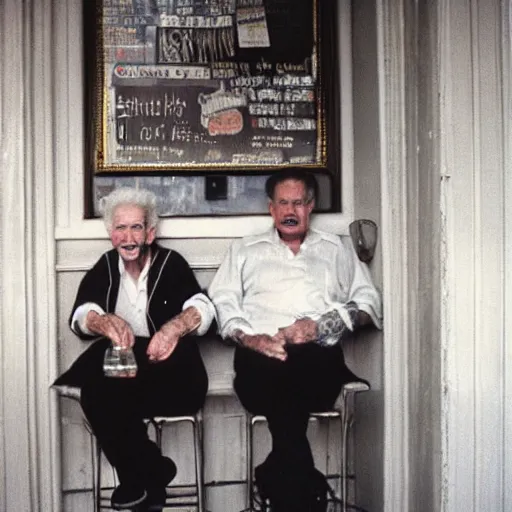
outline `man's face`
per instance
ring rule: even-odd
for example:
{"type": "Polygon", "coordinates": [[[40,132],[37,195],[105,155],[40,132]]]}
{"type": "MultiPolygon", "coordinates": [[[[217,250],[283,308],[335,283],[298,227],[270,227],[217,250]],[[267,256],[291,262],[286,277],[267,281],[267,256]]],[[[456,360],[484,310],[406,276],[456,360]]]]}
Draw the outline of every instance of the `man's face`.
{"type": "Polygon", "coordinates": [[[144,254],[147,245],[151,244],[155,238],[156,228],[147,229],[145,219],[145,213],[143,209],[137,206],[131,205],[119,205],[115,210],[111,230],[109,234],[112,244],[125,262],[130,262],[135,261],[144,254]]]}
{"type": "Polygon", "coordinates": [[[314,207],[314,201],[307,202],[307,196],[304,184],[300,181],[290,179],[280,183],[275,187],[273,199],[269,202],[269,210],[274,222],[276,228],[282,238],[287,240],[294,239],[303,239],[309,228],[309,221],[310,215],[314,207]]]}

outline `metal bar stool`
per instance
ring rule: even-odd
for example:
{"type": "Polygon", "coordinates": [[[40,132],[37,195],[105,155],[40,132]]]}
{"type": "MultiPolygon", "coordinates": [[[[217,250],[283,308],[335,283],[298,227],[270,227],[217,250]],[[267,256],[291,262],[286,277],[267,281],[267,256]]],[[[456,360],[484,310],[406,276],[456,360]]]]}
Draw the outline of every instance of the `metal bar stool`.
{"type": "MultiPolygon", "coordinates": [[[[145,420],[147,427],[154,429],[155,441],[160,450],[162,449],[163,431],[165,426],[182,422],[186,422],[191,425],[193,437],[195,470],[195,485],[167,485],[165,508],[177,508],[192,507],[199,512],[205,512],[203,467],[203,429],[202,412],[200,411],[194,415],[168,417],[164,416],[156,416],[145,420]]],[[[92,485],[94,504],[94,512],[101,510],[112,510],[110,503],[110,498],[115,486],[102,486],[102,450],[84,416],[84,425],[91,438],[91,454],[93,473],[93,481],[92,485]]],[[[79,403],[80,399],[80,388],[63,386],[58,388],[60,396],[72,399],[79,403]]]]}
{"type": "MultiPolygon", "coordinates": [[[[356,393],[370,390],[368,385],[362,382],[349,382],[344,385],[332,411],[310,413],[310,419],[334,419],[340,421],[340,441],[341,447],[339,472],[334,475],[327,475],[327,479],[338,478],[340,484],[341,496],[337,497],[331,488],[329,501],[340,504],[342,512],[350,510],[365,512],[362,508],[348,502],[348,482],[350,478],[355,479],[355,475],[349,474],[348,445],[349,433],[354,421],[354,397],[356,393]]],[[[247,485],[246,500],[246,505],[249,512],[255,511],[268,512],[268,503],[263,503],[257,494],[254,483],[254,428],[257,423],[266,422],[265,416],[247,413],[246,428],[247,485]]]]}

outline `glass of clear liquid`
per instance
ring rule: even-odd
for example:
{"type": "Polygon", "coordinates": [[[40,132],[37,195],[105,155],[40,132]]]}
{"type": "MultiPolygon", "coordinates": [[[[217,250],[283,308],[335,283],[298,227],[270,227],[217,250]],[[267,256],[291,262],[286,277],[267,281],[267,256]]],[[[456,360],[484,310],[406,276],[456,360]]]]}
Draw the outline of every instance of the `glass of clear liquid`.
{"type": "Polygon", "coordinates": [[[104,358],[103,368],[105,376],[117,378],[132,378],[136,376],[138,368],[132,348],[123,348],[112,343],[106,351],[104,358]]]}

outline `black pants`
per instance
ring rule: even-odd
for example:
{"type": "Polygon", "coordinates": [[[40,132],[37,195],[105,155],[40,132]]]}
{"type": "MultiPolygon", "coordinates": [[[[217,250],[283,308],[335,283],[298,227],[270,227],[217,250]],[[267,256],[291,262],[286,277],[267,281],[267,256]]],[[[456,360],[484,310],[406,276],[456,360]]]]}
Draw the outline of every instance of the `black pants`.
{"type": "Polygon", "coordinates": [[[81,406],[104,453],[109,461],[116,469],[121,483],[150,482],[152,477],[151,471],[157,466],[161,454],[156,446],[148,437],[143,418],[159,415],[166,416],[195,414],[204,403],[208,385],[207,375],[194,338],[185,338],[180,341],[172,355],[165,361],[154,363],[148,361],[146,350],[149,340],[145,338],[137,338],[134,348],[138,369],[136,378],[106,378],[101,371],[92,372],[95,378],[90,378],[82,385],[81,396],[81,406]]]}
{"type": "MultiPolygon", "coordinates": [[[[244,348],[237,348],[235,355],[235,389],[242,404],[249,412],[266,416],[272,439],[272,450],[266,461],[257,469],[256,480],[261,494],[263,487],[275,487],[283,490],[291,488],[303,489],[304,483],[312,480],[311,475],[315,473],[313,458],[306,434],[310,412],[318,412],[328,410],[332,407],[344,383],[359,379],[346,367],[340,345],[328,348],[311,343],[288,347],[288,358],[285,363],[244,348]]],[[[268,488],[262,491],[267,496],[272,493],[272,489],[268,488]]]]}

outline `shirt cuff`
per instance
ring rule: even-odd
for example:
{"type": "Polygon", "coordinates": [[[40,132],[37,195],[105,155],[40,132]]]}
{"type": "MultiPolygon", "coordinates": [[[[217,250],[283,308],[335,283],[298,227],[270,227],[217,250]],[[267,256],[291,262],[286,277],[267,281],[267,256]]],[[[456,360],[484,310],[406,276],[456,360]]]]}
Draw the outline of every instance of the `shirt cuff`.
{"type": "Polygon", "coordinates": [[[377,316],[373,307],[369,304],[362,303],[358,303],[358,306],[359,310],[364,312],[368,314],[372,320],[373,323],[377,329],[382,330],[383,326],[382,322],[382,318],[377,316]]]}
{"type": "Polygon", "coordinates": [[[224,339],[230,339],[235,332],[235,331],[239,330],[248,335],[254,335],[254,331],[251,325],[247,321],[242,318],[233,318],[225,325],[221,332],[221,337],[224,339]]]}
{"type": "Polygon", "coordinates": [[[105,311],[101,307],[95,303],[90,302],[86,302],[78,307],[75,311],[72,318],[71,324],[71,328],[75,334],[79,335],[82,334],[90,335],[92,336],[96,334],[90,331],[86,326],[86,322],[87,314],[91,311],[95,311],[100,315],[104,315],[105,311]]]}
{"type": "Polygon", "coordinates": [[[199,336],[205,335],[215,317],[215,309],[213,305],[206,295],[202,293],[197,293],[185,301],[182,310],[186,310],[189,307],[195,307],[200,314],[201,318],[201,322],[194,332],[199,336]]]}

